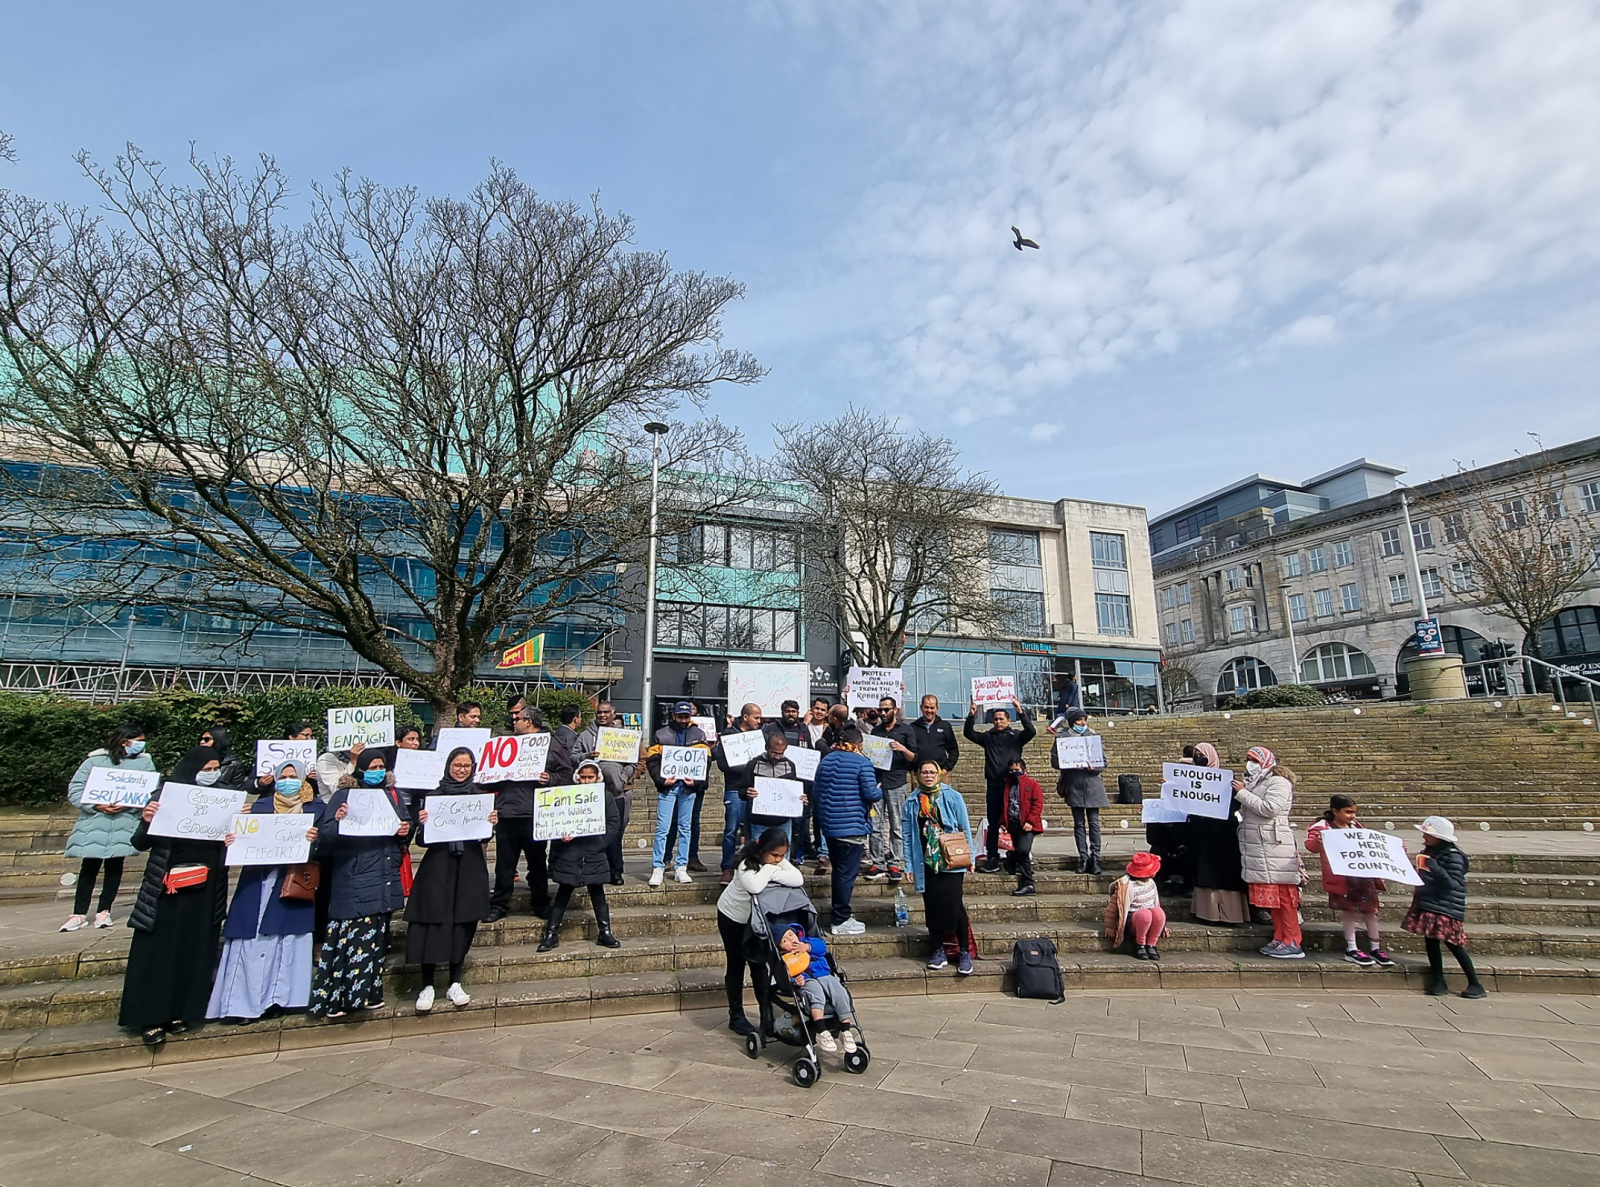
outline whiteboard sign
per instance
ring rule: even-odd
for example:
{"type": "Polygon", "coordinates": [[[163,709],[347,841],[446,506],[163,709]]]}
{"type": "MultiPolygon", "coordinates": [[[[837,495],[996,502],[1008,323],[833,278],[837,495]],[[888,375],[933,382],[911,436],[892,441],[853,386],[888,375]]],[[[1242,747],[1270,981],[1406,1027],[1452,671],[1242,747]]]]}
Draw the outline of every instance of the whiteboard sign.
{"type": "Polygon", "coordinates": [[[358,743],[364,746],[391,745],[394,741],[394,705],[378,705],[374,706],[336,708],[327,710],[328,740],[328,751],[346,751],[358,743]]]}
{"type": "Polygon", "coordinates": [[[852,710],[858,707],[878,708],[881,698],[892,697],[898,705],[904,706],[904,687],[903,670],[899,668],[861,668],[852,666],[847,672],[847,706],[852,710]]]}
{"type": "Polygon", "coordinates": [[[552,735],[546,732],[532,734],[492,737],[486,742],[479,753],[478,766],[475,782],[485,785],[508,781],[536,782],[545,771],[552,735]]]}
{"type": "Polygon", "coordinates": [[[1331,872],[1345,877],[1389,880],[1415,886],[1422,885],[1422,879],[1412,865],[1401,839],[1376,830],[1366,829],[1335,830],[1326,828],[1322,833],[1323,849],[1331,872]]]}
{"type": "Polygon", "coordinates": [[[315,819],[311,814],[297,812],[286,814],[234,814],[227,829],[234,835],[233,843],[227,847],[226,862],[228,866],[266,865],[270,866],[299,864],[308,861],[311,842],[306,838],[307,831],[315,826],[315,819]]]}
{"type": "Polygon", "coordinates": [[[533,840],[558,840],[562,838],[599,835],[606,833],[605,788],[602,782],[561,787],[536,789],[534,795],[533,840]]]}
{"type": "Polygon", "coordinates": [[[995,675],[993,676],[975,677],[971,679],[972,702],[980,708],[987,706],[1010,707],[1016,699],[1014,676],[995,675]]]}
{"type": "Polygon", "coordinates": [[[612,727],[599,727],[597,735],[598,761],[630,764],[638,761],[641,738],[640,732],[612,727]]]}
{"type": "Polygon", "coordinates": [[[220,842],[226,835],[234,817],[242,809],[246,796],[245,791],[183,784],[167,783],[161,790],[158,809],[148,828],[149,835],[220,842]]]}
{"type": "Polygon", "coordinates": [[[722,748],[725,761],[729,767],[744,766],[766,752],[766,741],[764,733],[760,729],[724,734],[718,740],[722,748]]]}
{"type": "Polygon", "coordinates": [[[890,770],[893,762],[893,752],[888,738],[872,735],[863,735],[862,742],[863,753],[868,757],[874,767],[880,770],[890,770]]]}
{"type": "Polygon", "coordinates": [[[442,755],[447,756],[452,751],[459,748],[466,748],[475,756],[480,754],[484,746],[492,736],[492,731],[486,728],[466,728],[452,727],[441,729],[437,732],[434,749],[442,755]]]}
{"type": "Polygon", "coordinates": [[[277,767],[286,762],[292,762],[303,779],[315,763],[317,746],[314,740],[274,740],[259,740],[256,745],[256,766],[255,773],[258,778],[271,775],[277,767]]]}
{"type": "Polygon", "coordinates": [[[1055,752],[1058,768],[1063,770],[1082,769],[1103,770],[1106,764],[1102,739],[1098,734],[1058,736],[1055,740],[1055,752]]]}
{"type": "Polygon", "coordinates": [[[799,780],[758,776],[754,780],[756,795],[751,807],[752,815],[767,817],[789,818],[801,816],[804,811],[803,797],[805,789],[799,780]]]}
{"type": "Polygon", "coordinates": [[[400,826],[400,820],[386,791],[380,788],[356,788],[349,791],[345,806],[347,810],[345,818],[337,822],[339,834],[346,837],[389,837],[395,835],[400,826]]]}
{"type": "Polygon", "coordinates": [[[770,719],[781,716],[782,704],[786,699],[805,705],[809,695],[810,666],[804,661],[780,662],[760,662],[730,661],[728,667],[728,702],[731,709],[741,710],[745,703],[759,704],[763,716],[770,719]]]}
{"type": "Polygon", "coordinates": [[[1222,768],[1200,767],[1188,764],[1163,763],[1163,781],[1160,798],[1171,808],[1180,809],[1189,814],[1215,819],[1226,819],[1231,811],[1233,772],[1222,768]]]}
{"type": "Polygon", "coordinates": [[[814,780],[821,753],[813,749],[797,746],[789,746],[783,755],[792,762],[796,771],[796,777],[807,782],[814,780]]]}
{"type": "Polygon", "coordinates": [[[430,790],[437,787],[443,778],[447,752],[402,749],[396,749],[394,771],[396,786],[413,790],[430,790]]]}
{"type": "Polygon", "coordinates": [[[81,804],[85,806],[101,805],[142,808],[159,786],[161,778],[159,772],[118,767],[100,767],[90,771],[81,798],[81,804]]]}
{"type": "Polygon", "coordinates": [[[1186,809],[1174,806],[1161,799],[1144,799],[1141,804],[1143,824],[1181,824],[1187,822],[1188,814],[1186,809]]]}
{"type": "Polygon", "coordinates": [[[707,779],[709,753],[701,746],[662,746],[660,762],[660,776],[664,782],[680,781],[702,782],[707,779]]]}
{"type": "Polygon", "coordinates": [[[493,832],[488,817],[494,806],[493,793],[474,794],[447,796],[431,795],[426,797],[424,807],[429,816],[424,825],[424,842],[429,845],[457,841],[487,839],[493,832]]]}

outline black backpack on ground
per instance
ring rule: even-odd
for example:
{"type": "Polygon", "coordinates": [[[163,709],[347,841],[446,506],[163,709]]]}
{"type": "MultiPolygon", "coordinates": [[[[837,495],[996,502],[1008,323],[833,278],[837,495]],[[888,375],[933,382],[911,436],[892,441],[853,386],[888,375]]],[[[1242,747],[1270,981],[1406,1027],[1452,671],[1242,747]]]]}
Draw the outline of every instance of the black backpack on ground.
{"type": "Polygon", "coordinates": [[[1016,941],[1013,956],[1016,995],[1020,998],[1040,998],[1056,1003],[1064,1001],[1064,981],[1058,962],[1055,944],[1047,938],[1016,941]]]}
{"type": "Polygon", "coordinates": [[[1118,802],[1124,804],[1141,804],[1144,800],[1139,776],[1135,774],[1123,774],[1118,776],[1118,802]]]}

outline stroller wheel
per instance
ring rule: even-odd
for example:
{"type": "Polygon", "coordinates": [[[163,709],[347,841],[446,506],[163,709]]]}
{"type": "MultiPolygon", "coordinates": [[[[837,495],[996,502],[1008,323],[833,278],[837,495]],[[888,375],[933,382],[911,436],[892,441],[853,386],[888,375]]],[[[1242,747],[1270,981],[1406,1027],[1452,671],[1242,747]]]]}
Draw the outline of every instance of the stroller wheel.
{"type": "Polygon", "coordinates": [[[858,1046],[857,1050],[844,1055],[844,1067],[847,1072],[858,1075],[863,1074],[870,1062],[870,1051],[864,1046],[858,1046]]]}
{"type": "Polygon", "coordinates": [[[795,1062],[793,1069],[793,1077],[796,1084],[803,1088],[810,1088],[817,1082],[819,1071],[817,1064],[808,1059],[803,1058],[795,1062]]]}
{"type": "Polygon", "coordinates": [[[753,1060],[757,1058],[761,1049],[762,1039],[756,1034],[753,1033],[745,1036],[745,1051],[748,1057],[753,1060]]]}

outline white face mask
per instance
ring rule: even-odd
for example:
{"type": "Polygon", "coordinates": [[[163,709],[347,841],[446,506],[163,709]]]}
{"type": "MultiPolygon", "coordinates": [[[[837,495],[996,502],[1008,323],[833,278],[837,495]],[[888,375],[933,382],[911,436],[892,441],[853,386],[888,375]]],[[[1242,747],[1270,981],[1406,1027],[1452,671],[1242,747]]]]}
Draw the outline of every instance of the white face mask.
{"type": "Polygon", "coordinates": [[[220,770],[205,770],[198,772],[195,776],[196,784],[202,786],[211,786],[215,785],[220,777],[220,770]]]}
{"type": "Polygon", "coordinates": [[[1253,777],[1259,775],[1262,769],[1258,763],[1251,761],[1247,761],[1246,766],[1246,771],[1248,776],[1253,777]]]}

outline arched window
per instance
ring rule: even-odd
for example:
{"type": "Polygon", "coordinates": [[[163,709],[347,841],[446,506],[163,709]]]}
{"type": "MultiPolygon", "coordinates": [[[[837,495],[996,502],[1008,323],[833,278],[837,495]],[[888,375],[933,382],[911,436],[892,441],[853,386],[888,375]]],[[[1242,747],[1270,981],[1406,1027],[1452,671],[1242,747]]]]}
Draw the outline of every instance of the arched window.
{"type": "Polygon", "coordinates": [[[1558,662],[1568,657],[1590,656],[1600,652],[1600,607],[1584,605],[1563,610],[1545,623],[1540,633],[1540,651],[1547,660],[1558,662]]]}
{"type": "Polygon", "coordinates": [[[1237,693],[1241,695],[1257,689],[1277,685],[1277,680],[1272,668],[1252,656],[1241,656],[1229,662],[1219,674],[1217,685],[1217,695],[1224,696],[1237,693]]]}
{"type": "Polygon", "coordinates": [[[1335,682],[1377,675],[1376,671],[1367,654],[1342,642],[1333,642],[1320,645],[1307,653],[1301,664],[1301,680],[1311,684],[1335,682]]]}

